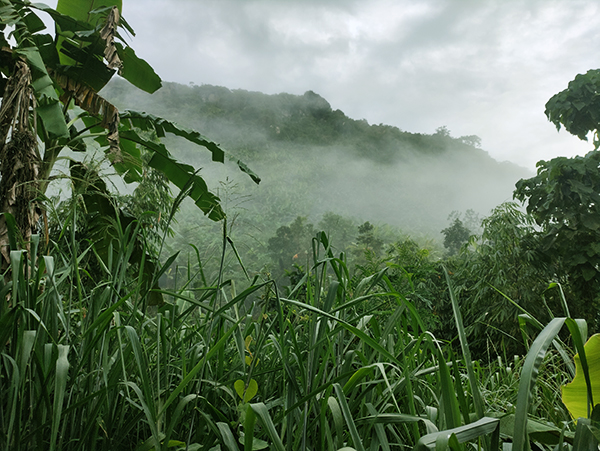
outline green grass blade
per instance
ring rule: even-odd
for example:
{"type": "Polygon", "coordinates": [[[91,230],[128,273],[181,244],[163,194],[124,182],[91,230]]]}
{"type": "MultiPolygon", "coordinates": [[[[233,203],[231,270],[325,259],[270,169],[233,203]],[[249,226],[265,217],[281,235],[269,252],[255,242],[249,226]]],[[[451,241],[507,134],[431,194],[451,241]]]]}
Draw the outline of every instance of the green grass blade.
{"type": "Polygon", "coordinates": [[[175,410],[171,416],[169,421],[169,425],[165,431],[165,441],[169,443],[172,432],[175,428],[184,409],[190,402],[198,398],[198,394],[190,394],[181,399],[178,404],[175,410]]]}
{"type": "Polygon", "coordinates": [[[437,353],[439,366],[441,401],[446,422],[446,427],[450,429],[458,427],[461,425],[460,414],[460,409],[455,391],[455,387],[452,381],[451,375],[441,350],[437,348],[437,353]]]}
{"type": "MultiPolygon", "coordinates": [[[[8,423],[8,427],[5,426],[4,432],[6,435],[6,443],[11,444],[12,442],[12,436],[17,415],[16,410],[19,399],[19,388],[21,380],[21,376],[19,372],[18,366],[15,360],[6,354],[1,354],[3,365],[3,370],[7,376],[10,376],[10,382],[8,394],[6,388],[2,391],[7,400],[2,402],[2,406],[5,414],[9,416],[8,423]],[[12,367],[12,373],[10,370],[12,367]]],[[[21,431],[17,431],[18,434],[21,431]]]]}
{"type": "Polygon", "coordinates": [[[285,451],[285,448],[278,433],[277,432],[274,424],[266,406],[264,403],[257,403],[255,404],[250,404],[251,409],[261,420],[261,421],[273,443],[273,447],[270,449],[274,449],[277,451],[285,451]]]}
{"type": "MultiPolygon", "coordinates": [[[[383,424],[377,423],[374,426],[380,446],[383,451],[391,451],[388,439],[387,438],[383,424]]],[[[366,403],[365,405],[370,414],[377,417],[377,412],[374,407],[371,403],[366,403]]]]}
{"type": "Polygon", "coordinates": [[[434,423],[429,419],[424,417],[407,414],[383,413],[379,413],[355,420],[357,424],[361,424],[367,422],[378,424],[410,424],[422,422],[425,426],[427,431],[438,431],[438,429],[434,423]]]}
{"type": "Polygon", "coordinates": [[[374,349],[376,351],[380,353],[392,362],[399,366],[402,366],[398,360],[384,348],[372,338],[357,328],[344,321],[317,308],[307,304],[289,299],[280,298],[282,302],[294,305],[301,308],[308,310],[328,318],[339,323],[344,328],[351,332],[374,349]]]}
{"type": "Polygon", "coordinates": [[[221,435],[224,443],[228,450],[229,451],[239,451],[239,448],[228,424],[221,422],[217,422],[216,424],[221,435]]]}
{"type": "Polygon", "coordinates": [[[152,391],[152,386],[149,378],[148,369],[148,365],[143,352],[138,335],[134,328],[130,326],[125,326],[125,329],[132,345],[132,348],[139,376],[142,384],[142,388],[145,400],[153,414],[151,419],[148,420],[156,421],[156,413],[154,407],[154,395],[152,391]]]}
{"type": "Polygon", "coordinates": [[[31,356],[31,352],[35,342],[37,331],[33,330],[26,330],[21,333],[19,348],[19,354],[18,363],[20,376],[24,378],[25,374],[26,368],[31,356]]]}
{"type": "Polygon", "coordinates": [[[452,369],[454,374],[454,378],[455,392],[456,394],[460,412],[462,413],[463,419],[464,424],[468,424],[471,422],[470,415],[470,411],[468,403],[465,394],[464,389],[456,360],[451,349],[451,355],[452,369]]]}
{"type": "Polygon", "coordinates": [[[590,424],[590,420],[585,418],[579,418],[577,424],[576,432],[574,437],[573,450],[578,451],[598,451],[598,439],[594,435],[592,431],[593,426],[590,424]]]}
{"type": "MultiPolygon", "coordinates": [[[[0,343],[6,343],[13,332],[13,328],[16,324],[16,318],[19,308],[17,307],[13,307],[2,315],[0,317],[0,343]]],[[[1,299],[5,299],[3,296],[1,299]]]]}
{"type": "Polygon", "coordinates": [[[374,364],[368,366],[360,368],[354,372],[350,378],[346,383],[343,388],[345,393],[350,393],[358,383],[368,375],[372,373],[375,368],[374,364]]]}
{"type": "Polygon", "coordinates": [[[10,255],[12,278],[12,300],[14,306],[18,303],[22,304],[24,300],[19,298],[19,289],[21,288],[19,282],[20,277],[23,258],[23,251],[19,250],[11,250],[10,255]]]}
{"type": "Polygon", "coordinates": [[[360,437],[352,416],[352,414],[346,400],[342,387],[336,382],[333,386],[337,396],[344,418],[349,429],[350,434],[354,445],[358,451],[365,451],[360,437]]]}
{"type": "Polygon", "coordinates": [[[9,242],[9,248],[12,250],[18,250],[18,239],[19,233],[17,224],[15,219],[13,215],[7,212],[2,212],[0,215],[4,215],[6,223],[7,229],[7,234],[9,242]]]}
{"type": "Polygon", "coordinates": [[[483,401],[477,380],[474,373],[473,364],[463,323],[462,316],[458,302],[455,296],[447,269],[443,267],[450,295],[455,320],[459,336],[459,339],[466,367],[476,413],[478,418],[482,418],[484,415],[483,401]]]}
{"type": "Polygon", "coordinates": [[[495,432],[500,427],[500,420],[496,418],[485,417],[477,421],[457,428],[441,431],[425,435],[421,438],[415,447],[413,451],[428,451],[436,447],[438,440],[442,441],[446,440],[449,441],[451,436],[454,435],[458,443],[464,443],[495,432]]]}
{"type": "MultiPolygon", "coordinates": [[[[158,426],[156,420],[156,415],[147,402],[147,397],[143,394],[141,388],[135,383],[130,381],[125,383],[125,385],[131,388],[136,394],[139,400],[140,404],[145,416],[152,434],[152,439],[154,442],[154,446],[155,450],[159,450],[161,439],[165,436],[159,433],[158,426]]],[[[133,403],[133,399],[129,401],[133,403]]]]}
{"type": "Polygon", "coordinates": [[[515,424],[513,436],[513,451],[526,451],[528,448],[527,425],[527,420],[529,405],[537,378],[539,369],[548,348],[564,324],[566,318],[554,318],[541,332],[532,344],[526,358],[522,369],[518,392],[515,419],[515,424]]]}
{"type": "Polygon", "coordinates": [[[231,327],[228,331],[223,334],[219,340],[195,366],[190,370],[186,376],[175,389],[171,393],[159,412],[157,417],[161,417],[172,402],[174,402],[177,397],[188,385],[207,361],[227,343],[229,338],[244,318],[240,318],[240,320],[231,327]]]}
{"type": "Polygon", "coordinates": [[[246,411],[246,415],[244,423],[244,451],[253,451],[254,432],[254,428],[256,420],[256,415],[251,405],[248,405],[246,411]]]}
{"type": "Polygon", "coordinates": [[[58,357],[56,362],[55,385],[52,423],[50,449],[51,451],[55,450],[57,445],[56,441],[63,408],[63,404],[67,383],[69,364],[68,358],[69,346],[63,345],[58,345],[58,357]]]}
{"type": "Polygon", "coordinates": [[[338,448],[342,446],[343,440],[343,415],[341,410],[339,404],[335,398],[330,396],[327,402],[333,418],[334,424],[336,431],[336,447],[338,448]]]}

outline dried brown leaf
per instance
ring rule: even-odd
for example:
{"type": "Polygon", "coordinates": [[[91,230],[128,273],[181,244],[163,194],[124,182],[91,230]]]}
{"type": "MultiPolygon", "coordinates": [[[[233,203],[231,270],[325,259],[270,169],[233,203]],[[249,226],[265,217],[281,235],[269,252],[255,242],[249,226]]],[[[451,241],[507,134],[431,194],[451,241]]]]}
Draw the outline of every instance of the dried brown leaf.
{"type": "Polygon", "coordinates": [[[104,26],[100,32],[100,36],[106,43],[104,54],[108,67],[112,69],[117,68],[119,69],[123,66],[117,51],[114,40],[117,31],[117,27],[119,20],[119,11],[117,6],[113,6],[108,15],[104,26]]]}
{"type": "Polygon", "coordinates": [[[94,116],[100,116],[102,119],[100,125],[108,130],[108,139],[110,148],[109,152],[113,164],[122,162],[123,160],[119,144],[118,128],[120,120],[117,108],[105,99],[99,95],[90,87],[82,83],[76,81],[63,74],[58,74],[53,72],[51,75],[59,86],[64,90],[61,100],[65,103],[73,97],[75,104],[94,116]]]}

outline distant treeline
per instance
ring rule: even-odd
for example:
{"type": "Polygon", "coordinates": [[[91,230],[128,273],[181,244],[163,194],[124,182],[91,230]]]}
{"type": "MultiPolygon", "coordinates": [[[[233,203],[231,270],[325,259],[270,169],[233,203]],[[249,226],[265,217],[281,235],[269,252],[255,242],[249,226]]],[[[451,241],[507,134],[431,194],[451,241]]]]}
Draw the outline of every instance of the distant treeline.
{"type": "MultiPolygon", "coordinates": [[[[135,105],[137,109],[168,118],[202,133],[223,146],[229,154],[244,161],[262,176],[262,186],[256,187],[241,179],[239,191],[252,196],[245,208],[262,217],[256,223],[269,223],[272,231],[301,215],[315,221],[328,210],[360,221],[385,222],[411,232],[427,233],[438,240],[451,212],[472,209],[484,216],[499,204],[511,199],[516,181],[534,174],[511,163],[499,163],[480,148],[481,142],[476,135],[453,137],[447,127],[441,126],[432,134],[411,133],[389,125],[371,125],[364,119],[352,119],[338,109],[334,110],[324,98],[311,91],[298,95],[283,93],[273,95],[209,85],[185,85],[169,83],[152,95],[144,93],[117,79],[104,90],[103,95],[119,107],[135,105]]],[[[196,167],[207,167],[202,173],[213,187],[228,177],[239,181],[238,175],[208,164],[207,157],[194,148],[178,148],[177,157],[196,167]]]]}
{"type": "Polygon", "coordinates": [[[446,127],[441,126],[432,134],[412,133],[390,125],[371,125],[364,119],[352,119],[338,109],[334,110],[326,99],[312,91],[308,91],[301,95],[282,93],[272,95],[239,89],[231,90],[225,87],[209,85],[195,85],[187,86],[175,83],[165,83],[163,88],[151,96],[135,89],[122,81],[116,80],[103,93],[116,103],[135,105],[179,121],[183,125],[205,125],[205,133],[214,130],[218,134],[224,120],[236,129],[239,141],[230,136],[219,136],[220,140],[246,147],[253,141],[258,131],[271,141],[323,146],[341,145],[353,150],[355,154],[378,161],[387,161],[414,152],[422,154],[438,155],[452,149],[471,153],[473,157],[485,154],[480,148],[480,139],[475,135],[452,137],[446,127]]]}

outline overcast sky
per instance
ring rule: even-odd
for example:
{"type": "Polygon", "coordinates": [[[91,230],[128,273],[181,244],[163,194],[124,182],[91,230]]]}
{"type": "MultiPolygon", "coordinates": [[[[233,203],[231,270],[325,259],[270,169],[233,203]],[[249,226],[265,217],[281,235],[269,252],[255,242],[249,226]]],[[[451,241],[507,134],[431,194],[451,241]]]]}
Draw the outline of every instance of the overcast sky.
{"type": "Polygon", "coordinates": [[[209,84],[268,93],[286,92],[299,95],[310,89],[327,99],[334,109],[340,109],[352,118],[393,125],[410,132],[433,133],[437,127],[447,126],[453,136],[478,135],[482,140],[482,147],[500,161],[508,160],[534,170],[536,161],[562,155],[585,154],[592,147],[563,131],[559,133],[544,115],[544,105],[552,95],[564,89],[576,74],[600,67],[600,2],[596,0],[219,0],[123,0],[123,15],[137,33],[130,43],[139,56],[147,60],[164,80],[184,83],[209,84]]]}

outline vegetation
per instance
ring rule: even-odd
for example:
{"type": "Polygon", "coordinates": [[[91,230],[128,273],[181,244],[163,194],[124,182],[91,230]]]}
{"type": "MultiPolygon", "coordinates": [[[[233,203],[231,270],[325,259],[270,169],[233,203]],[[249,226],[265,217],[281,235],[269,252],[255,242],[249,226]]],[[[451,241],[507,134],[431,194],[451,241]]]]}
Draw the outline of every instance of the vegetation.
{"type": "MultiPolygon", "coordinates": [[[[122,42],[118,27],[130,28],[120,18],[120,2],[108,1],[104,2],[59,0],[56,11],[42,4],[3,0],[0,26],[3,32],[1,36],[0,71],[2,75],[3,100],[0,118],[0,140],[3,144],[0,156],[0,200],[2,211],[11,214],[23,240],[27,242],[44,209],[38,198],[44,195],[51,180],[56,163],[67,150],[79,153],[87,153],[92,140],[101,147],[106,159],[126,183],[142,181],[142,149],[152,154],[146,163],[150,167],[161,170],[168,180],[187,193],[201,210],[215,221],[224,217],[218,198],[209,192],[205,182],[192,167],[175,161],[158,139],[168,133],[185,139],[210,151],[213,161],[224,162],[224,151],[198,133],[180,128],[173,123],[157,117],[131,111],[119,114],[116,107],[97,94],[117,72],[136,87],[151,93],[161,87],[161,81],[147,63],[137,57],[132,49],[122,42]],[[56,35],[42,34],[46,27],[35,13],[49,14],[56,26],[56,35]],[[15,40],[14,45],[8,41],[4,30],[15,40]]],[[[9,265],[7,225],[4,218],[0,216],[0,242],[3,270],[9,265]]],[[[71,167],[80,168],[82,158],[71,158],[71,167]]],[[[257,183],[259,179],[244,165],[239,163],[241,169],[249,173],[257,183]]]]}
{"type": "MultiPolygon", "coordinates": [[[[4,39],[2,116],[2,220],[5,264],[0,290],[0,448],[15,450],[331,450],[526,449],[598,450],[600,352],[597,301],[597,155],[540,162],[537,176],[518,183],[515,197],[528,203],[527,214],[515,203],[500,204],[478,225],[475,212],[452,213],[444,233],[447,251],[422,236],[412,237],[382,223],[326,211],[317,223],[293,206],[260,234],[251,234],[261,224],[240,206],[236,183],[224,179],[216,196],[192,167],[178,163],[159,141],[167,132],[205,147],[222,162],[222,148],[191,131],[145,113],[121,112],[121,122],[103,123],[109,107],[90,113],[69,86],[83,86],[83,79],[113,61],[112,44],[120,6],[108,1],[94,11],[87,2],[60,1],[56,11],[40,5],[4,0],[0,11],[4,32],[14,32],[16,46],[4,39]],[[95,139],[102,147],[89,159],[69,157],[69,194],[51,199],[43,197],[53,172],[39,177],[39,162],[95,139]],[[107,155],[118,175],[140,181],[132,194],[115,194],[103,172],[102,155],[107,155]],[[200,229],[185,221],[174,229],[175,215],[187,196],[209,217],[200,229]],[[47,12],[59,26],[55,40],[41,35],[35,11],[47,12]],[[84,120],[64,135],[47,133],[52,126],[70,125],[70,113],[84,120]],[[14,161],[34,154],[23,173],[14,161]],[[133,156],[126,162],[115,159],[115,152],[133,156]],[[21,190],[30,197],[15,199],[13,190],[21,190]],[[181,188],[173,198],[168,181],[181,188]],[[92,19],[78,20],[82,7],[92,19]],[[65,78],[73,74],[84,77],[72,83],[65,78]]],[[[416,137],[387,126],[374,126],[348,119],[313,92],[302,96],[302,109],[284,109],[298,99],[280,94],[283,117],[265,117],[234,102],[227,89],[219,103],[209,99],[200,106],[218,114],[223,107],[269,126],[281,120],[272,132],[294,143],[337,141],[361,129],[370,136],[356,152],[384,151],[383,159],[401,158],[384,146],[388,139],[426,141],[443,156],[449,142],[472,149],[481,144],[475,135],[454,139],[444,126],[433,135],[416,137]]],[[[548,116],[571,129],[569,92],[547,107],[548,116]]],[[[277,199],[262,204],[263,224],[270,223],[278,208],[277,199]]],[[[146,68],[127,48],[115,44],[116,54],[146,68]]],[[[96,84],[88,94],[101,103],[96,84]]],[[[294,188],[299,199],[304,195],[301,181],[294,188]]],[[[143,83],[134,69],[129,82],[143,83]]],[[[249,161],[262,161],[247,148],[249,161]]],[[[597,124],[586,122],[589,131],[598,132],[597,124]]],[[[257,178],[243,163],[238,167],[257,178]]]]}
{"type": "MultiPolygon", "coordinates": [[[[227,178],[237,182],[237,192],[250,196],[243,203],[243,219],[252,229],[262,231],[259,241],[266,242],[280,226],[288,226],[298,216],[304,216],[316,226],[323,215],[332,212],[359,223],[392,224],[412,233],[418,231],[418,238],[438,235],[452,211],[463,212],[470,209],[481,215],[487,214],[492,208],[511,197],[515,181],[533,175],[529,171],[508,163],[498,163],[479,147],[476,137],[452,137],[450,132],[427,134],[410,133],[391,126],[353,119],[333,107],[323,98],[311,92],[300,95],[283,94],[270,95],[209,85],[191,86],[169,83],[152,95],[132,88],[120,80],[112,80],[102,93],[117,105],[133,105],[141,111],[151,111],[191,128],[201,130],[238,159],[248,162],[263,180],[258,188],[224,167],[202,172],[211,186],[227,178]]],[[[194,149],[183,144],[173,147],[175,156],[181,160],[196,161],[199,168],[206,164],[194,149]]],[[[190,218],[195,214],[190,209],[184,216],[190,218]]]]}

